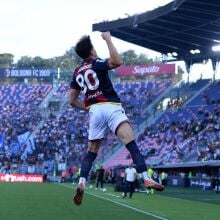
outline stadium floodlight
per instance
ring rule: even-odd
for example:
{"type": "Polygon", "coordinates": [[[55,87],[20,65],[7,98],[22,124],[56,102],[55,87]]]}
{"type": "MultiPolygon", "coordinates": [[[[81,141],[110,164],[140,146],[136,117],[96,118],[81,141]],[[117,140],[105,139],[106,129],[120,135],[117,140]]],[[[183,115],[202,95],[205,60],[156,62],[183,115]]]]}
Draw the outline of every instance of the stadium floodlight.
{"type": "Polygon", "coordinates": [[[191,52],[189,53],[194,54],[199,54],[201,51],[198,49],[193,49],[189,51],[191,52]]]}
{"type": "Polygon", "coordinates": [[[214,39],[213,41],[217,43],[220,43],[220,40],[218,40],[214,39]]]}
{"type": "Polygon", "coordinates": [[[212,49],[214,52],[220,51],[220,45],[215,45],[217,46],[213,46],[212,49]]]}
{"type": "Polygon", "coordinates": [[[172,52],[172,55],[176,57],[177,56],[179,55],[175,52],[172,52]]]}

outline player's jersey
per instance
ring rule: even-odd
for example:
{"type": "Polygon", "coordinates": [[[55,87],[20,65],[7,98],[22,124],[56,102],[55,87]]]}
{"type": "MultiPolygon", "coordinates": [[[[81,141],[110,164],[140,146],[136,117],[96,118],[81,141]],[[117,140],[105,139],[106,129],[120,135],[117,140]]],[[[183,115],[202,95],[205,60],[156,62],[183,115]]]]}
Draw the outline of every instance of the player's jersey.
{"type": "Polygon", "coordinates": [[[83,92],[85,96],[85,105],[87,109],[90,105],[100,103],[110,102],[115,103],[120,103],[120,99],[115,91],[111,82],[108,75],[108,70],[110,69],[108,65],[108,60],[105,60],[98,58],[94,59],[89,59],[83,62],[82,65],[77,68],[76,69],[73,75],[73,79],[70,86],[73,89],[79,90],[83,92]]]}

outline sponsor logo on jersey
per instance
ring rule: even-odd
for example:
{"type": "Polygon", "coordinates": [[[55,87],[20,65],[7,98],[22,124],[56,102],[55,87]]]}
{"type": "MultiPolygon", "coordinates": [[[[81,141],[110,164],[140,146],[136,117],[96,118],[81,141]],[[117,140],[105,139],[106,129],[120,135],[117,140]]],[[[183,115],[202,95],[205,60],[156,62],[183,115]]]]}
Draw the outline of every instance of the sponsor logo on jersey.
{"type": "Polygon", "coordinates": [[[97,97],[98,96],[103,94],[103,92],[101,91],[97,91],[96,93],[89,95],[88,94],[88,99],[92,99],[97,97]]]}

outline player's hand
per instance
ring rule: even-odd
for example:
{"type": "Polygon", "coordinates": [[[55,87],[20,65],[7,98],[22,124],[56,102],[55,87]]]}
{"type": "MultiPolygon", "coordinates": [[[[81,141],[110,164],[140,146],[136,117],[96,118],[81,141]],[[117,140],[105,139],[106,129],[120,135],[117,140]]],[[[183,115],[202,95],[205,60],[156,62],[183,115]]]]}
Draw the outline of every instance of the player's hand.
{"type": "Polygon", "coordinates": [[[109,31],[105,32],[104,31],[101,35],[104,40],[106,41],[110,41],[111,39],[111,35],[109,31]]]}

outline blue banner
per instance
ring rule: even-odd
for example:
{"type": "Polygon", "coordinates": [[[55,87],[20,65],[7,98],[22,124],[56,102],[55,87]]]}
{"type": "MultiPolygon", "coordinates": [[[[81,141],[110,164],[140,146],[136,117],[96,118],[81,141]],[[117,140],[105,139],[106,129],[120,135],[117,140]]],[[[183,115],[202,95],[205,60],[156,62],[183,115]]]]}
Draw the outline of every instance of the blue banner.
{"type": "Polygon", "coordinates": [[[57,72],[53,69],[11,69],[7,68],[5,69],[1,68],[0,71],[0,78],[44,78],[51,77],[54,72],[56,73],[57,72]]]}
{"type": "Polygon", "coordinates": [[[24,133],[17,136],[19,144],[22,145],[26,142],[30,134],[30,132],[28,131],[24,133]]]}

